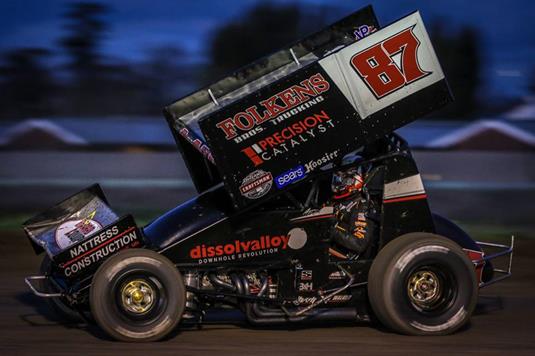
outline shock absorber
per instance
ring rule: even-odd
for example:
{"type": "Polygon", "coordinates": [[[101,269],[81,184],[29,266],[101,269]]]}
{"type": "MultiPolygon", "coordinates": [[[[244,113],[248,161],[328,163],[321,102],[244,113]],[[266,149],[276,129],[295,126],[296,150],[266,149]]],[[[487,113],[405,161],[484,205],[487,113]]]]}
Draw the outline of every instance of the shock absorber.
{"type": "MultiPolygon", "coordinates": [[[[186,296],[185,311],[182,317],[186,319],[191,319],[195,317],[195,312],[198,308],[195,294],[191,292],[186,292],[186,296]]],[[[199,276],[198,272],[188,272],[184,274],[184,281],[185,285],[192,288],[199,289],[199,276]]]]}

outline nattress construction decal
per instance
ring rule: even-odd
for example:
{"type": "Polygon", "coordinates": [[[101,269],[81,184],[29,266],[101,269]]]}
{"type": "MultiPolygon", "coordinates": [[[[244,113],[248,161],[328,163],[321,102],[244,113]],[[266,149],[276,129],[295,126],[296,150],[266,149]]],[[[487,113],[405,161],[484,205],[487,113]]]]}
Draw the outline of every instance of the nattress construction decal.
{"type": "Polygon", "coordinates": [[[66,278],[73,278],[87,273],[96,269],[105,259],[119,251],[126,248],[142,246],[142,237],[132,217],[130,215],[98,231],[86,239],[72,246],[54,258],[63,274],[66,278]]]}

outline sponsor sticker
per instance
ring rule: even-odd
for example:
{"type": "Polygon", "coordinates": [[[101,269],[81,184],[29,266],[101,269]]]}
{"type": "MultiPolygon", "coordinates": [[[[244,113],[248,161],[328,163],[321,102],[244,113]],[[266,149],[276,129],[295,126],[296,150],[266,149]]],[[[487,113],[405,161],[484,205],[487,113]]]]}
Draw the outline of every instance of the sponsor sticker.
{"type": "Polygon", "coordinates": [[[373,26],[365,25],[361,25],[363,26],[359,26],[354,32],[354,35],[357,41],[363,38],[376,31],[376,28],[373,26]]]}
{"type": "Polygon", "coordinates": [[[312,270],[302,270],[300,275],[300,279],[303,281],[311,281],[312,279],[313,274],[312,270]]]}
{"type": "Polygon", "coordinates": [[[299,165],[295,168],[291,169],[290,170],[283,173],[275,178],[275,182],[278,189],[281,189],[286,186],[304,178],[306,174],[304,166],[299,165]]]}
{"type": "Polygon", "coordinates": [[[311,282],[301,282],[298,287],[298,290],[301,291],[312,291],[313,289],[313,283],[311,282]]]}
{"type": "Polygon", "coordinates": [[[54,258],[66,278],[72,278],[94,269],[104,260],[120,250],[130,247],[140,247],[142,243],[141,236],[131,216],[128,216],[123,219],[101,230],[95,230],[93,234],[86,239],[70,247],[54,258]]]}
{"type": "Polygon", "coordinates": [[[187,140],[205,157],[211,162],[215,164],[212,154],[208,146],[200,139],[190,130],[189,129],[184,127],[179,130],[180,135],[184,137],[187,140]]]}
{"type": "Polygon", "coordinates": [[[244,196],[249,199],[257,199],[263,196],[268,193],[272,186],[273,182],[273,178],[271,173],[261,170],[256,170],[248,175],[244,178],[240,187],[240,193],[244,196]]]}
{"type": "Polygon", "coordinates": [[[332,297],[327,303],[342,303],[350,301],[352,299],[352,295],[348,295],[340,294],[332,297]]]}
{"type": "Polygon", "coordinates": [[[55,240],[58,247],[63,250],[76,243],[83,240],[88,236],[102,228],[101,224],[93,219],[96,212],[96,210],[83,219],[69,220],[64,222],[56,229],[55,240]]]}
{"type": "Polygon", "coordinates": [[[336,158],[338,157],[340,150],[334,150],[336,151],[329,152],[316,159],[314,159],[306,163],[305,164],[305,169],[307,174],[330,163],[336,158]]]}
{"type": "Polygon", "coordinates": [[[335,120],[333,120],[326,110],[321,110],[286,126],[281,126],[281,128],[272,134],[264,137],[251,145],[240,151],[257,167],[268,161],[284,156],[300,147],[312,144],[335,127],[335,120]]]}
{"type": "Polygon", "coordinates": [[[264,235],[259,238],[252,240],[236,240],[225,243],[214,245],[208,245],[204,244],[198,245],[192,248],[189,253],[190,258],[196,260],[200,264],[205,264],[232,261],[263,256],[266,255],[278,253],[282,250],[286,250],[288,246],[289,237],[282,235],[276,236],[264,235]]]}
{"type": "Polygon", "coordinates": [[[297,299],[293,301],[293,304],[297,306],[302,305],[309,305],[314,303],[319,299],[316,297],[308,297],[298,296],[298,298],[297,299]]]}
{"type": "Polygon", "coordinates": [[[298,84],[293,85],[274,95],[233,115],[215,125],[224,133],[226,140],[232,140],[237,144],[263,131],[262,123],[271,122],[275,125],[310,107],[315,104],[314,100],[330,89],[330,84],[320,73],[316,73],[298,84]]]}
{"type": "Polygon", "coordinates": [[[330,279],[328,280],[341,280],[346,278],[346,276],[340,271],[335,271],[330,274],[328,278],[330,279]]]}

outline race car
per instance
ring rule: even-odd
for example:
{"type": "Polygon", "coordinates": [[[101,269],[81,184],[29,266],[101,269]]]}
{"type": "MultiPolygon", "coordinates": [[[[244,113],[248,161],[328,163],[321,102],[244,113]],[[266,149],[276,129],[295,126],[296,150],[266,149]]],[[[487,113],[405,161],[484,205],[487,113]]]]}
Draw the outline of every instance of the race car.
{"type": "Polygon", "coordinates": [[[445,335],[456,331],[468,321],[477,303],[479,288],[511,276],[512,246],[475,242],[463,230],[445,218],[431,212],[424,185],[407,143],[394,130],[453,100],[419,13],[415,12],[381,29],[370,5],[320,31],[166,107],[164,113],[199,195],[175,208],[140,229],[131,215],[117,217],[99,186],[94,185],[27,221],[23,226],[36,253],[45,252],[40,275],[26,277],[26,283],[36,295],[49,299],[51,307],[63,317],[94,321],[116,340],[139,342],[159,340],[180,325],[201,324],[209,311],[230,308],[242,313],[252,325],[273,325],[341,320],[378,322],[396,332],[409,335],[445,335]],[[494,268],[490,260],[500,256],[509,256],[509,265],[503,269],[494,268]],[[498,250],[486,255],[483,247],[498,250]]]}

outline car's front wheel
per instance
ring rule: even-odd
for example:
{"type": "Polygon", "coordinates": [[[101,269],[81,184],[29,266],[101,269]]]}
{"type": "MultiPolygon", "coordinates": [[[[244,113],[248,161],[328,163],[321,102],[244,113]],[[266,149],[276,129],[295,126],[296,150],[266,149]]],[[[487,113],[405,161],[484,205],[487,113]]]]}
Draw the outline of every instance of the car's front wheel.
{"type": "Polygon", "coordinates": [[[373,263],[369,272],[368,289],[370,303],[377,318],[386,326],[399,333],[411,335],[440,335],[449,334],[459,329],[468,321],[476,305],[478,294],[478,286],[474,266],[460,247],[450,240],[441,236],[427,233],[411,233],[397,238],[386,245],[379,253],[373,263]]]}
{"type": "Polygon", "coordinates": [[[138,249],[130,249],[121,252],[110,258],[101,265],[94,276],[90,293],[91,312],[98,325],[111,336],[117,340],[139,342],[154,341],[162,338],[172,331],[180,320],[184,310],[185,296],[185,290],[181,275],[174,265],[166,258],[150,250],[138,249]]]}

